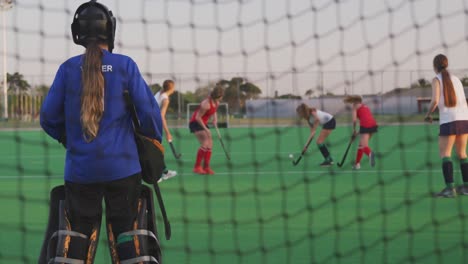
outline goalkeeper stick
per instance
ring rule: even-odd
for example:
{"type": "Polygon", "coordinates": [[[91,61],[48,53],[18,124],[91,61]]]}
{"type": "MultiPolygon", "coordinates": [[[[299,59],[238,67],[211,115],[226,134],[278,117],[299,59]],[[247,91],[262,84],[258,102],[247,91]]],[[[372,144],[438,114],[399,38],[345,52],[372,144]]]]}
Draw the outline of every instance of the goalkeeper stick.
{"type": "Polygon", "coordinates": [[[309,138],[300,155],[297,159],[298,160],[296,160],[292,162],[295,167],[300,161],[307,150],[315,135],[315,133],[313,136],[309,138]]]}
{"type": "Polygon", "coordinates": [[[230,157],[227,151],[226,152],[226,148],[221,137],[219,130],[217,126],[215,126],[215,127],[217,134],[219,140],[223,149],[227,159],[230,160],[230,157]]]}
{"type": "Polygon", "coordinates": [[[356,136],[353,132],[353,134],[350,141],[348,145],[341,161],[337,163],[338,167],[342,167],[344,163],[350,148],[353,142],[356,137],[356,136]]]}
{"type": "Polygon", "coordinates": [[[181,153],[177,153],[173,144],[172,141],[169,141],[169,144],[173,154],[176,159],[179,159],[181,157],[181,153]]]}

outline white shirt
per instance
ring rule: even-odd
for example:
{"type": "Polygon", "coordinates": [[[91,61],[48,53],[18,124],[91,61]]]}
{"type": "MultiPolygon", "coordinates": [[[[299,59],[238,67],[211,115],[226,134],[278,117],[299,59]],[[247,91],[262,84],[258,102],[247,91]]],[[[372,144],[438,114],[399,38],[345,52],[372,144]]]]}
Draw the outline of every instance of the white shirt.
{"type": "Polygon", "coordinates": [[[168,95],[164,92],[159,91],[154,97],[157,102],[159,107],[161,107],[163,101],[167,99],[168,99],[168,95]]]}
{"type": "MultiPolygon", "coordinates": [[[[318,110],[316,110],[316,114],[318,118],[319,124],[322,125],[323,125],[330,121],[333,117],[333,115],[329,114],[329,113],[318,110]]],[[[309,124],[312,125],[315,121],[315,119],[313,115],[310,115],[309,120],[309,124]]]]}
{"type": "Polygon", "coordinates": [[[459,120],[468,120],[468,107],[466,102],[466,98],[463,86],[460,80],[455,76],[451,74],[450,75],[451,80],[454,88],[457,100],[455,107],[446,107],[444,101],[443,84],[442,80],[442,76],[439,72],[436,77],[439,81],[440,87],[440,96],[438,104],[439,112],[440,124],[448,123],[459,120]]]}

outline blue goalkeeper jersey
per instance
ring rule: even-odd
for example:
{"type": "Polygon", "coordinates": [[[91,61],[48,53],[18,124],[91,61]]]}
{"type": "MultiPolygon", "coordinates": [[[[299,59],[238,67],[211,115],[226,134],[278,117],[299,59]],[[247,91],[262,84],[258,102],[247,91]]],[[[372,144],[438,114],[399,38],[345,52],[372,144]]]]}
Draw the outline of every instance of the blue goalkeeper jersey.
{"type": "Polygon", "coordinates": [[[162,133],[162,124],[160,110],[149,88],[142,77],[136,64],[131,58],[103,50],[102,71],[105,80],[104,103],[104,111],[96,138],[90,142],[85,141],[80,119],[82,83],[81,78],[81,67],[83,55],[73,57],[62,64],[59,68],[49,92],[42,106],[40,114],[40,124],[47,134],[58,141],[66,140],[65,180],[77,183],[90,183],[105,182],[124,178],[137,173],[141,171],[137,151],[130,112],[127,110],[123,94],[124,90],[128,90],[133,101],[142,127],[142,133],[147,136],[161,141],[162,133]]]}

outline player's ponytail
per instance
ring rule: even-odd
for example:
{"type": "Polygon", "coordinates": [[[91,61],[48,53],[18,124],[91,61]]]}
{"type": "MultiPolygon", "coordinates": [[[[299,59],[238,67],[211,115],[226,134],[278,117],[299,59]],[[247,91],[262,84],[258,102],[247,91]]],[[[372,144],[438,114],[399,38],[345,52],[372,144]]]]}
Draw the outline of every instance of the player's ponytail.
{"type": "Polygon", "coordinates": [[[210,96],[213,100],[215,99],[219,99],[223,97],[224,95],[224,90],[222,86],[218,84],[217,84],[210,94],[210,96]]]}
{"type": "Polygon", "coordinates": [[[457,100],[457,99],[453,84],[451,80],[450,75],[447,70],[448,64],[448,60],[446,56],[442,54],[439,54],[434,58],[433,63],[434,69],[439,73],[441,73],[442,77],[443,90],[444,100],[444,105],[447,107],[452,107],[456,106],[457,100]]]}
{"type": "Polygon", "coordinates": [[[167,92],[173,87],[174,83],[174,81],[172,80],[165,80],[163,83],[162,90],[163,92],[167,92]]]}
{"type": "Polygon", "coordinates": [[[308,108],[306,104],[300,104],[296,109],[296,111],[297,115],[303,118],[307,117],[307,112],[308,108]]]}
{"type": "Polygon", "coordinates": [[[445,106],[449,107],[453,107],[456,106],[457,100],[455,90],[449,74],[447,70],[443,69],[441,72],[442,76],[443,87],[444,97],[444,102],[445,106]]]}
{"type": "Polygon", "coordinates": [[[102,66],[102,58],[103,54],[101,49],[98,44],[94,42],[87,45],[82,67],[82,84],[81,107],[81,121],[84,137],[87,142],[91,141],[97,136],[99,128],[99,124],[103,115],[104,109],[104,77],[101,70],[102,66]]]}
{"type": "Polygon", "coordinates": [[[299,117],[308,119],[310,114],[310,109],[306,104],[302,103],[296,109],[296,113],[297,113],[299,117]]]}

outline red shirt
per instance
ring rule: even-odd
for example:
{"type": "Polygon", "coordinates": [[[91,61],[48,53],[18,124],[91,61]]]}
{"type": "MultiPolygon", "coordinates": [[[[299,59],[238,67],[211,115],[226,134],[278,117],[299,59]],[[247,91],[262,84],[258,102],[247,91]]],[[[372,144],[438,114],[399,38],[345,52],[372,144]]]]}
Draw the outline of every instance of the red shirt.
{"type": "MultiPolygon", "coordinates": [[[[212,99],[210,97],[209,99],[210,107],[201,118],[203,122],[205,125],[207,124],[209,119],[212,115],[216,113],[217,109],[219,104],[214,104],[212,99]]],[[[198,107],[193,114],[190,120],[190,122],[197,122],[196,117],[199,111],[200,107],[199,105],[198,107]]]]}
{"type": "Polygon", "coordinates": [[[359,119],[361,128],[362,127],[369,128],[377,126],[377,124],[369,108],[365,104],[361,104],[361,106],[356,110],[357,112],[357,118],[359,119]]]}

